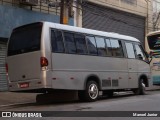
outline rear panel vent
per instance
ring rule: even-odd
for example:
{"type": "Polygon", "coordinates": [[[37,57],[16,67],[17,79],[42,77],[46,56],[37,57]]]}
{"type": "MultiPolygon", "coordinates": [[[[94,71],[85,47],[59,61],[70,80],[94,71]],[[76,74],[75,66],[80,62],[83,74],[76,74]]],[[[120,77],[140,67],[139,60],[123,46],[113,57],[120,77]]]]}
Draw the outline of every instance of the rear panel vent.
{"type": "Polygon", "coordinates": [[[112,86],[115,87],[119,86],[119,84],[118,80],[112,80],[112,86]]]}
{"type": "Polygon", "coordinates": [[[111,87],[111,80],[102,80],[102,87],[111,87]]]}

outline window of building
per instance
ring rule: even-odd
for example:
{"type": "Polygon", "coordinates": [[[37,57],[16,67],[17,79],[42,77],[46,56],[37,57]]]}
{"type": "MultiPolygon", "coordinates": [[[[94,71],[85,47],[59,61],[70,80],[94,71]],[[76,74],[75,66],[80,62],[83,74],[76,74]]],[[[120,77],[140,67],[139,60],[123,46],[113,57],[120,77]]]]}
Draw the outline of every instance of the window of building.
{"type": "Polygon", "coordinates": [[[52,30],[51,33],[51,40],[52,48],[52,52],[64,52],[64,48],[63,39],[61,31],[56,31],[52,30]]]}
{"type": "Polygon", "coordinates": [[[66,52],[69,53],[73,54],[76,53],[76,45],[74,39],[74,34],[73,33],[65,32],[64,31],[64,36],[65,44],[66,52]]]}
{"type": "Polygon", "coordinates": [[[110,39],[111,43],[112,51],[113,56],[118,57],[123,57],[124,56],[123,51],[122,44],[120,40],[112,39],[110,39]]]}
{"type": "Polygon", "coordinates": [[[104,39],[105,38],[100,37],[96,37],[95,36],[97,45],[98,55],[101,56],[106,56],[107,54],[106,45],[104,39]]]}
{"type": "Polygon", "coordinates": [[[25,0],[0,0],[0,4],[5,5],[16,6],[21,8],[28,9],[33,11],[45,13],[49,14],[60,15],[60,7],[58,3],[62,2],[60,1],[62,0],[32,0],[35,2],[30,2],[34,4],[32,6],[28,6],[25,4],[25,0]],[[57,5],[56,7],[54,3],[57,3],[57,5]]]}
{"type": "Polygon", "coordinates": [[[126,48],[127,52],[128,58],[135,58],[134,48],[132,43],[125,43],[126,48]]]}
{"type": "Polygon", "coordinates": [[[158,13],[160,10],[160,0],[153,0],[153,13],[158,13]]]}
{"type": "Polygon", "coordinates": [[[90,36],[86,36],[86,40],[88,48],[88,51],[90,55],[97,55],[97,48],[95,38],[90,36]]]}
{"type": "Polygon", "coordinates": [[[120,1],[131,5],[137,5],[137,0],[122,0],[120,1]]]}
{"type": "Polygon", "coordinates": [[[87,54],[87,52],[88,54],[86,45],[85,36],[82,34],[74,34],[74,38],[76,42],[77,52],[79,54],[87,54]]]}

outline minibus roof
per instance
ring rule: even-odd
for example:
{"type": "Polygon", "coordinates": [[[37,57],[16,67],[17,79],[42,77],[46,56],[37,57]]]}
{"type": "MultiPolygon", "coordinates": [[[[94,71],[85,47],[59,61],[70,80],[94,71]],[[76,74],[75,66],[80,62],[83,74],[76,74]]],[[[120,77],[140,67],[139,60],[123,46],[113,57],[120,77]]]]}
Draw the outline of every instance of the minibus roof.
{"type": "Polygon", "coordinates": [[[49,25],[47,26],[53,26],[53,24],[56,29],[60,29],[70,31],[83,33],[88,34],[102,36],[112,38],[116,38],[126,40],[138,42],[140,42],[139,40],[133,37],[119,34],[118,33],[106,32],[100,31],[89,29],[78,27],[71,26],[67,25],[58,24],[56,23],[46,22],[45,23],[49,25]]]}
{"type": "MultiPolygon", "coordinates": [[[[95,30],[89,29],[78,27],[67,25],[55,23],[51,22],[41,21],[44,25],[49,27],[52,28],[64,30],[75,32],[77,32],[81,33],[94,35],[107,37],[111,38],[115,38],[125,40],[131,41],[140,42],[139,40],[133,37],[125,35],[123,35],[116,33],[110,32],[106,32],[95,30]]],[[[30,23],[33,24],[35,23],[30,23]]],[[[22,27],[24,26],[19,26],[22,27]]],[[[19,28],[18,26],[17,28],[19,28]]]]}

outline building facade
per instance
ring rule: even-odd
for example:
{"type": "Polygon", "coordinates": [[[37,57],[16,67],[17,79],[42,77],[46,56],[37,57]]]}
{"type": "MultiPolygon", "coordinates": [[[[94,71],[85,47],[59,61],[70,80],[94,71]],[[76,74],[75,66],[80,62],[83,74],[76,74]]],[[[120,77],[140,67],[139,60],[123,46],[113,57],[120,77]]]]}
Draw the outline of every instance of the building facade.
{"type": "Polygon", "coordinates": [[[160,0],[153,0],[153,31],[155,31],[160,30],[160,0]]]}
{"type": "MultiPolygon", "coordinates": [[[[6,50],[7,46],[7,42],[13,28],[18,27],[18,26],[34,22],[43,21],[48,21],[58,23],[60,22],[60,6],[57,6],[59,5],[54,3],[56,3],[62,2],[59,0],[49,0],[51,1],[45,0],[0,0],[0,91],[4,91],[8,89],[7,84],[6,75],[5,64],[6,50]]],[[[71,17],[68,24],[73,25],[73,20],[71,17]]]]}
{"type": "Polygon", "coordinates": [[[144,44],[145,35],[149,32],[153,30],[152,11],[152,1],[150,0],[95,0],[82,0],[81,6],[82,10],[81,17],[79,21],[79,26],[81,27],[93,29],[110,32],[114,32],[118,33],[135,37],[141,41],[144,44]]]}

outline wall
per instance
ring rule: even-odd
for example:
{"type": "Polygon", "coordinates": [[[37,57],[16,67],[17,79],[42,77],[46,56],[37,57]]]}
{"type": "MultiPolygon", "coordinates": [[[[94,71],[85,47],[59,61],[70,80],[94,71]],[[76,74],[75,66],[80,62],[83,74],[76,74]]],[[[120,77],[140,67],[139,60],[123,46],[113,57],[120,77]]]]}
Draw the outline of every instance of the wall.
{"type": "Polygon", "coordinates": [[[144,18],[147,14],[147,2],[144,0],[136,0],[136,4],[129,4],[125,2],[121,2],[124,0],[95,0],[97,1],[93,0],[86,0],[92,2],[93,2],[97,4],[103,5],[117,9],[130,12],[131,13],[138,14],[136,15],[144,16],[144,18]]]}
{"type": "MultiPolygon", "coordinates": [[[[26,9],[24,9],[7,5],[0,5],[0,37],[8,38],[10,36],[12,29],[16,27],[21,25],[26,24],[33,22],[42,21],[47,21],[52,22],[59,23],[60,19],[59,21],[60,17],[57,15],[49,14],[37,12],[26,9]]],[[[69,25],[73,25],[73,19],[70,19],[69,21],[69,25]]]]}

